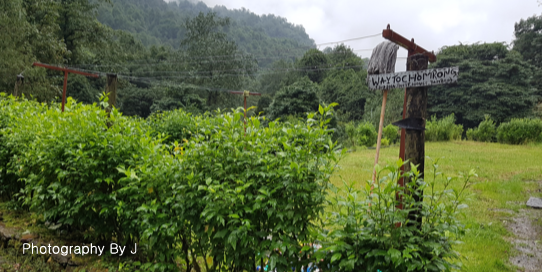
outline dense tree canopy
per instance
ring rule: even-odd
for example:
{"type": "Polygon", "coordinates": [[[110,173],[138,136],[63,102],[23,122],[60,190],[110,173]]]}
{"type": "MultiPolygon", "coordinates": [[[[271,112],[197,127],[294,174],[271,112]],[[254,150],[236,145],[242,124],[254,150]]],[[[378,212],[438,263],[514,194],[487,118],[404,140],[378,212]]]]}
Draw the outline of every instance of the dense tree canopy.
{"type": "Polygon", "coordinates": [[[521,19],[514,27],[514,31],[515,39],[513,45],[513,49],[521,53],[525,60],[534,65],[542,69],[542,16],[534,16],[526,19],[521,19]]]}
{"type": "Polygon", "coordinates": [[[282,87],[276,94],[273,101],[268,108],[268,116],[270,120],[273,120],[290,115],[300,115],[307,112],[314,112],[318,110],[319,102],[318,96],[319,86],[307,77],[303,77],[298,81],[288,86],[282,87]]]}
{"type": "MultiPolygon", "coordinates": [[[[117,105],[125,114],[146,117],[154,112],[182,108],[188,111],[197,112],[242,106],[242,97],[229,94],[230,90],[260,92],[262,97],[249,97],[248,106],[258,105],[257,109],[272,118],[316,110],[318,103],[339,103],[335,108],[341,122],[360,121],[378,122],[382,96],[380,92],[370,92],[365,81],[367,60],[361,58],[349,47],[342,44],[319,51],[302,27],[289,23],[286,19],[272,15],[257,15],[245,9],[229,10],[222,6],[210,8],[202,2],[149,0],[4,0],[0,5],[0,91],[13,92],[17,75],[24,75],[24,83],[17,91],[40,101],[59,100],[63,82],[62,73],[32,66],[35,61],[94,72],[103,75],[98,80],[71,74],[68,81],[68,95],[84,103],[96,102],[105,85],[104,73],[119,73],[119,85],[117,105]]],[[[467,127],[474,127],[488,114],[499,123],[514,117],[531,117],[534,104],[542,98],[542,33],[542,16],[534,16],[518,22],[515,26],[513,50],[500,43],[446,46],[438,54],[438,62],[431,67],[460,66],[459,83],[432,87],[429,92],[429,113],[441,117],[454,113],[459,123],[467,127]]],[[[385,123],[401,118],[403,92],[390,91],[385,123]]]]}
{"type": "Polygon", "coordinates": [[[520,54],[514,51],[509,51],[504,44],[499,43],[485,44],[461,45],[445,47],[437,54],[437,62],[431,67],[444,67],[459,66],[459,77],[457,85],[442,85],[431,87],[428,93],[429,98],[428,105],[429,113],[442,117],[454,113],[459,123],[467,127],[473,127],[483,120],[486,113],[499,123],[517,117],[521,117],[531,114],[536,98],[536,90],[530,83],[535,68],[523,60],[520,54]]]}
{"type": "Polygon", "coordinates": [[[181,26],[187,19],[197,16],[200,12],[204,13],[215,12],[218,18],[231,18],[231,27],[223,27],[222,31],[227,34],[228,39],[234,41],[242,51],[258,56],[258,62],[261,67],[267,67],[277,59],[293,59],[301,56],[309,48],[314,47],[314,41],[310,39],[302,26],[291,24],[284,18],[273,15],[257,15],[245,9],[231,10],[223,6],[217,6],[213,8],[207,7],[202,1],[195,4],[189,1],[183,0],[165,2],[161,0],[111,0],[111,5],[101,5],[98,10],[98,18],[101,22],[110,26],[114,29],[124,30],[133,34],[146,45],[168,45],[174,48],[178,48],[181,40],[185,39],[186,29],[181,26]]]}

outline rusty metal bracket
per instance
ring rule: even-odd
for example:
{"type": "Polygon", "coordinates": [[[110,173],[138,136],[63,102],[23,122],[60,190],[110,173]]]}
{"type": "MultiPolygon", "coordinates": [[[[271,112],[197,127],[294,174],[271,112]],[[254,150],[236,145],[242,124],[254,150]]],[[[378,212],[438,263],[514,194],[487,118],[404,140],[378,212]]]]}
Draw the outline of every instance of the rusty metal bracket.
{"type": "Polygon", "coordinates": [[[409,130],[422,130],[420,131],[426,130],[425,127],[425,120],[422,118],[406,118],[393,123],[392,124],[399,127],[399,128],[403,128],[409,130]]]}

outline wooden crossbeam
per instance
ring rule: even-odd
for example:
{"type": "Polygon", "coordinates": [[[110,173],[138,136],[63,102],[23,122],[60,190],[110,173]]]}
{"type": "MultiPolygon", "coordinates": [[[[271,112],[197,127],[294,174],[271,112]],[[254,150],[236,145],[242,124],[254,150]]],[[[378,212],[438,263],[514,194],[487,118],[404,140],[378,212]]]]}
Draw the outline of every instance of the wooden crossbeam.
{"type": "Polygon", "coordinates": [[[416,44],[413,39],[409,40],[398,34],[390,29],[390,25],[388,24],[386,29],[383,30],[382,35],[385,39],[387,39],[408,50],[408,55],[410,56],[418,53],[427,55],[429,59],[429,62],[436,62],[436,57],[433,52],[430,52],[422,47],[416,44]]]}
{"type": "Polygon", "coordinates": [[[36,66],[45,68],[64,72],[63,94],[62,95],[62,112],[64,112],[66,96],[68,74],[71,73],[77,74],[89,77],[97,78],[100,76],[97,74],[88,73],[71,69],[70,69],[66,67],[59,67],[41,63],[37,62],[33,62],[33,66],[36,66]]]}

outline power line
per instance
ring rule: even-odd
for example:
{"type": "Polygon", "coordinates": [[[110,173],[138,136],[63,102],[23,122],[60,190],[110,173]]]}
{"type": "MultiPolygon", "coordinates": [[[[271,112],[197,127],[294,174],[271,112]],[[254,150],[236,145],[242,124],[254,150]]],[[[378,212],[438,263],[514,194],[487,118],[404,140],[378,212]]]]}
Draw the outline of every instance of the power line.
{"type": "Polygon", "coordinates": [[[338,41],[333,42],[329,42],[318,44],[317,45],[318,47],[323,45],[332,44],[341,43],[351,41],[358,40],[380,36],[381,34],[382,33],[378,33],[376,34],[365,36],[354,38],[338,41]]]}

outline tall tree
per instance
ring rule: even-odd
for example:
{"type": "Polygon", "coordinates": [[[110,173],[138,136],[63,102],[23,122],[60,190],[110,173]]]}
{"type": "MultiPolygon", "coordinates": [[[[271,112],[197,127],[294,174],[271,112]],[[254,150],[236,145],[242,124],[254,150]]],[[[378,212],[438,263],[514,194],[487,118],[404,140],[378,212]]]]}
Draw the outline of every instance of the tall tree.
{"type": "Polygon", "coordinates": [[[513,43],[513,49],[521,53],[525,60],[530,63],[542,69],[542,16],[534,16],[526,19],[521,19],[520,22],[516,23],[514,27],[514,31],[515,39],[513,43]]]}
{"type": "Polygon", "coordinates": [[[321,51],[317,49],[309,49],[304,55],[298,62],[298,68],[302,76],[307,76],[313,82],[317,83],[321,83],[324,79],[329,69],[329,60],[326,54],[321,51]]]}
{"type": "Polygon", "coordinates": [[[207,103],[210,108],[223,107],[228,105],[227,101],[232,99],[232,96],[222,91],[229,89],[240,89],[243,85],[246,78],[253,78],[257,69],[257,63],[253,58],[239,51],[235,43],[227,39],[226,34],[220,30],[226,28],[230,25],[230,19],[226,19],[218,18],[215,13],[200,14],[194,18],[186,20],[184,24],[186,31],[185,39],[181,43],[181,48],[183,51],[183,62],[184,68],[190,75],[183,81],[202,87],[207,87],[211,89],[207,92],[207,103]]]}
{"type": "Polygon", "coordinates": [[[304,77],[291,85],[282,87],[276,94],[273,101],[269,106],[267,115],[271,121],[289,115],[300,115],[307,112],[314,112],[318,110],[319,102],[318,94],[319,90],[319,86],[311,81],[308,77],[304,77]]]}
{"type": "Polygon", "coordinates": [[[458,83],[454,85],[440,85],[431,87],[428,93],[428,113],[442,117],[454,113],[459,123],[463,124],[467,128],[477,126],[484,118],[484,114],[490,114],[495,121],[501,122],[514,118],[531,115],[536,98],[536,88],[533,88],[530,82],[535,68],[523,60],[520,54],[515,51],[508,51],[507,47],[501,43],[460,45],[445,47],[438,53],[437,62],[431,66],[437,68],[444,67],[459,66],[459,74],[458,83]]]}

